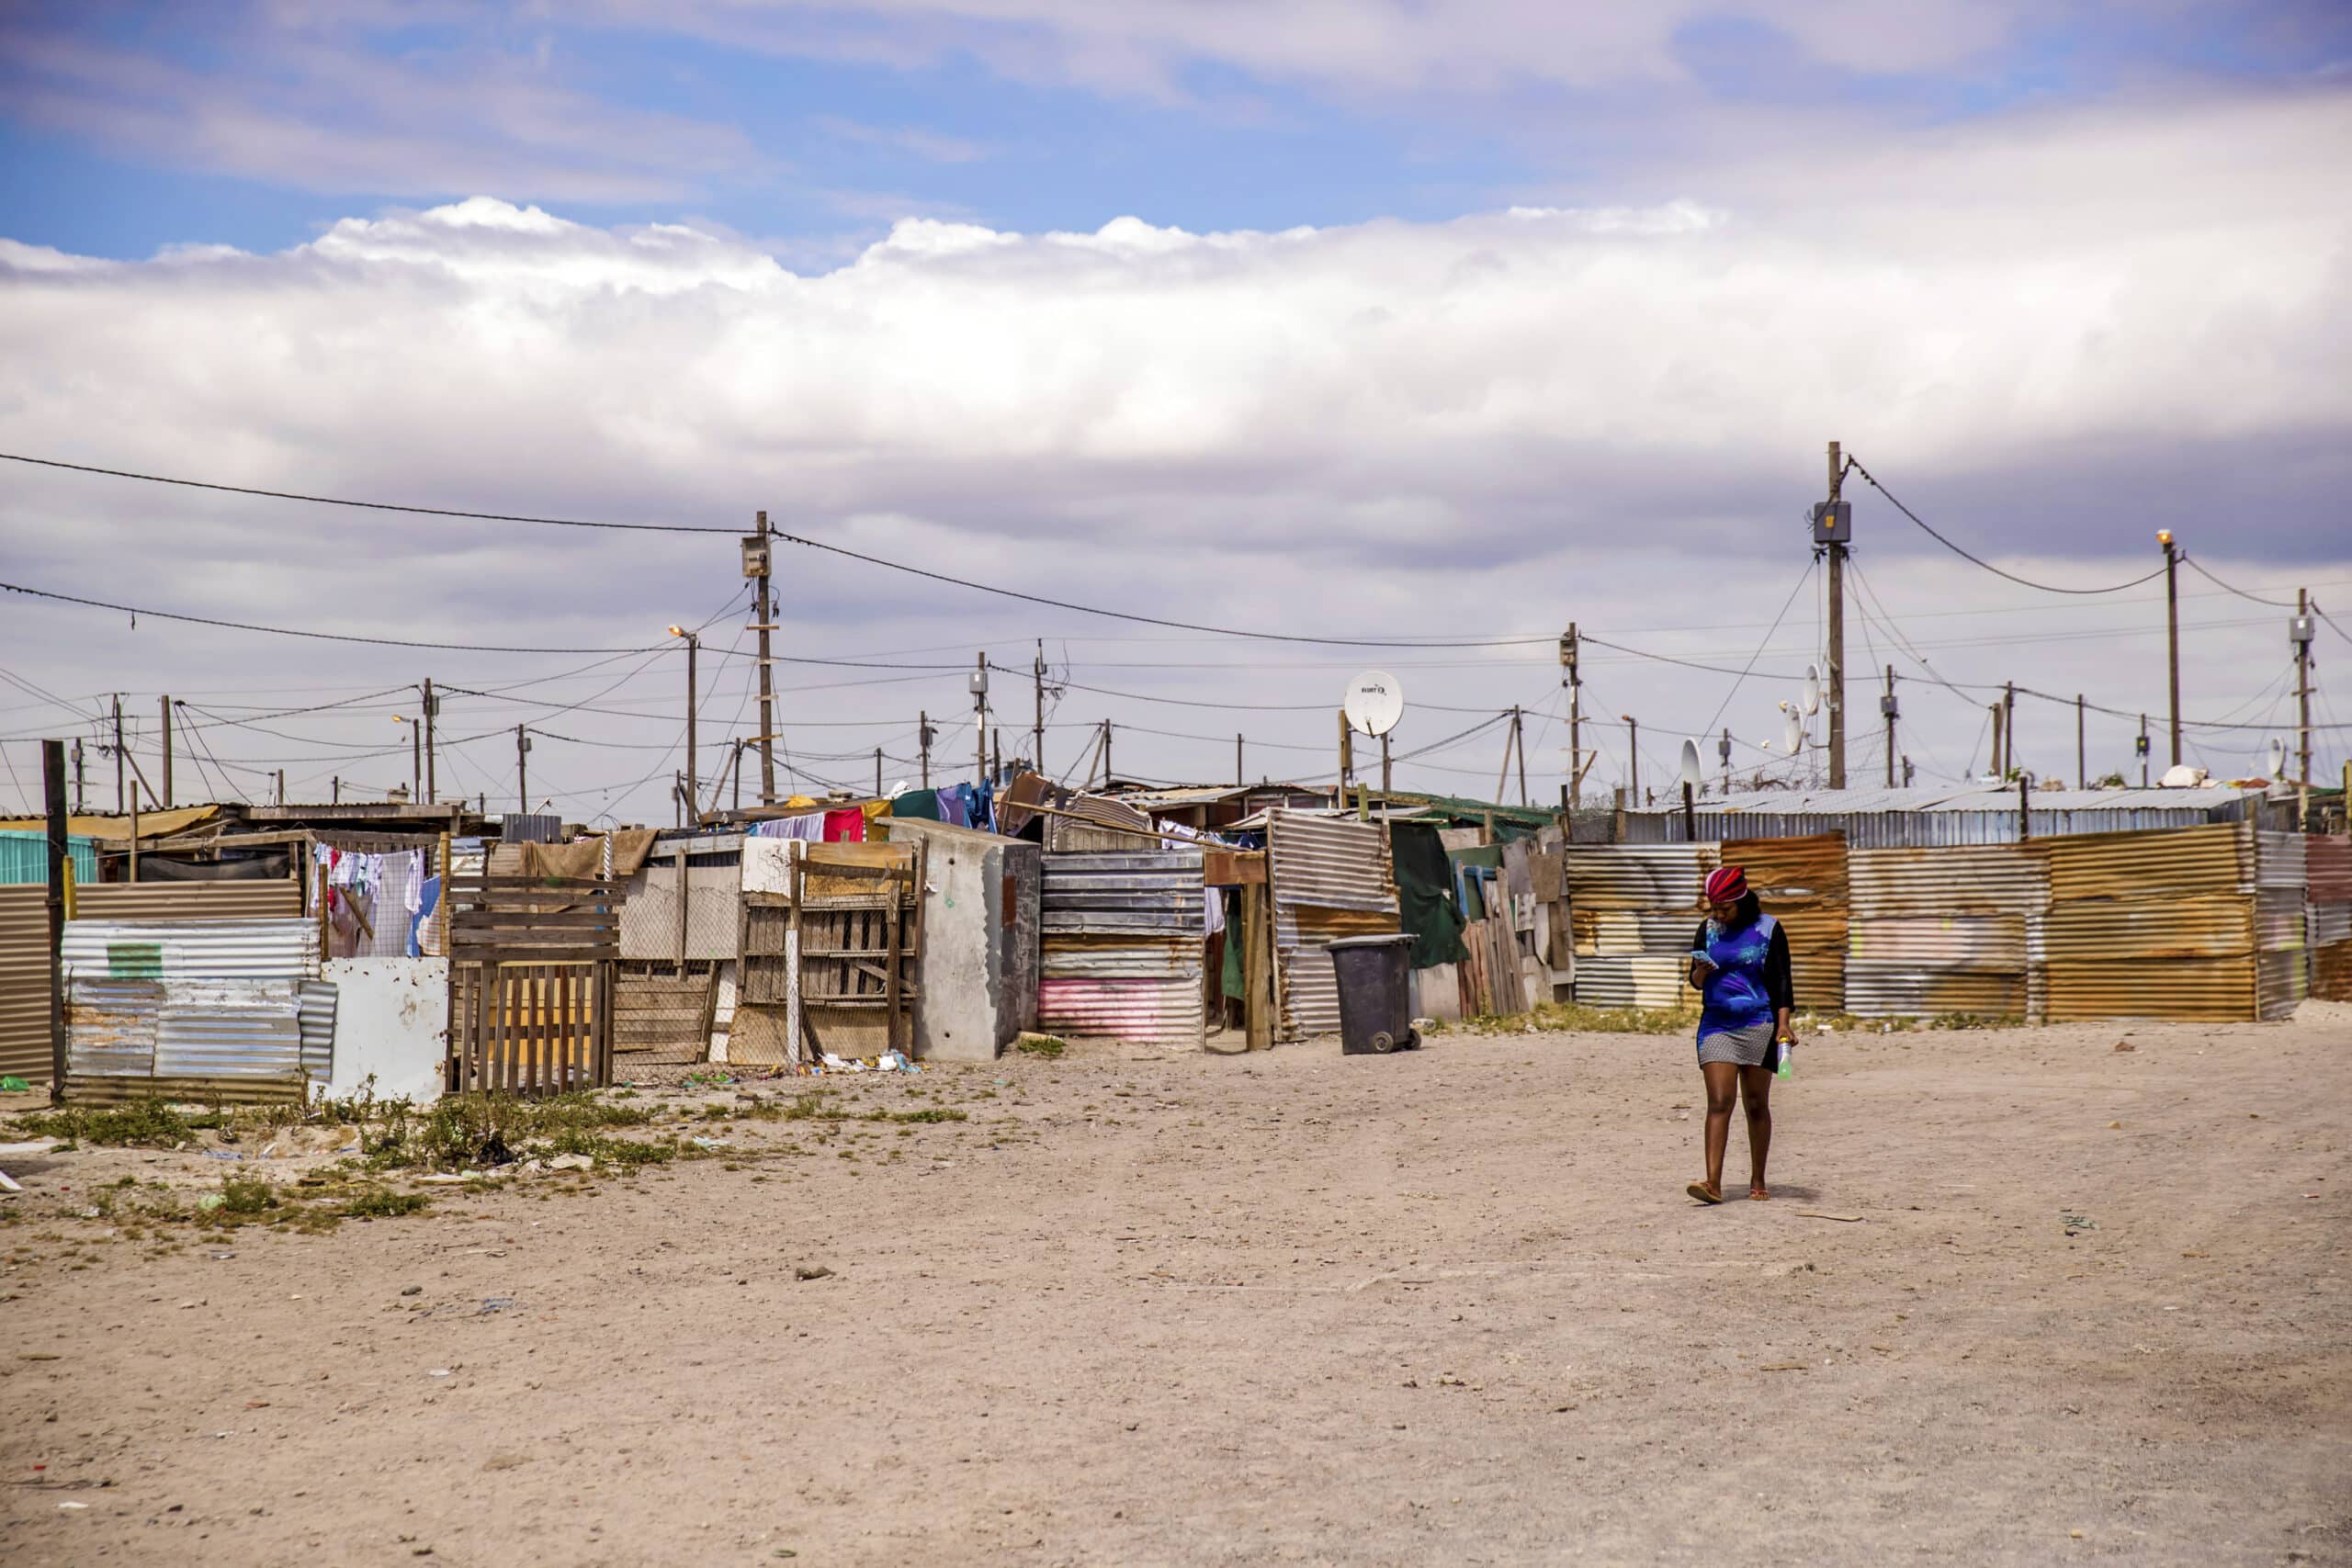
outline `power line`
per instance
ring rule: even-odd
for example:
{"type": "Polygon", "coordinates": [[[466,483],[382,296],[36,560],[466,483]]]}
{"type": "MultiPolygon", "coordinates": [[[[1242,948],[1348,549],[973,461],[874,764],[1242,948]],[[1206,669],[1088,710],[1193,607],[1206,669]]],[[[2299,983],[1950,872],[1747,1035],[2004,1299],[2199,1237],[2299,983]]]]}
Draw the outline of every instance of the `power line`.
{"type": "Polygon", "coordinates": [[[1968,561],[2004,579],[2044,592],[2079,595],[2099,595],[2116,592],[2145,583],[2163,574],[2165,569],[2161,567],[2137,579],[2103,588],[2075,588],[2040,582],[2006,570],[1976,556],[1933,528],[1885,488],[1860,461],[1849,456],[1846,466],[1848,469],[1859,473],[1899,512],[1936,541],[1968,561]]]}
{"type": "Polygon", "coordinates": [[[1741,671],[1706,727],[1707,731],[1713,729],[1756,662],[1777,632],[1789,609],[1818,567],[1818,559],[1812,559],[1808,564],[1784,602],[1746,667],[1741,671]]]}
{"type": "Polygon", "coordinates": [[[126,605],[1,581],[0,589],[39,598],[130,615],[271,635],[362,645],[472,652],[530,654],[624,654],[659,651],[663,645],[621,649],[564,648],[464,644],[381,637],[272,626],[126,605]]]}
{"type": "Polygon", "coordinates": [[[2277,608],[2292,609],[2297,607],[2290,603],[2264,598],[2226,582],[2183,550],[2180,558],[2195,570],[2229,592],[2250,602],[2277,608]]]}

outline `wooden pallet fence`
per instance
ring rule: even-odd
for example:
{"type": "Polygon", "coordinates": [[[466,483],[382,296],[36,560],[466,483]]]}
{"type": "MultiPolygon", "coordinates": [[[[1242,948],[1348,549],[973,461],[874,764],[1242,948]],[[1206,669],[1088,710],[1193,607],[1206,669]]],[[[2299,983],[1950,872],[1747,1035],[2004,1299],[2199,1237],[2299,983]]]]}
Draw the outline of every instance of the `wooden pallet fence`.
{"type": "Polygon", "coordinates": [[[449,1087],[452,1090],[547,1094],[605,1086],[612,1081],[616,982],[622,895],[616,880],[486,875],[455,880],[451,888],[450,940],[452,972],[449,1087]]]}

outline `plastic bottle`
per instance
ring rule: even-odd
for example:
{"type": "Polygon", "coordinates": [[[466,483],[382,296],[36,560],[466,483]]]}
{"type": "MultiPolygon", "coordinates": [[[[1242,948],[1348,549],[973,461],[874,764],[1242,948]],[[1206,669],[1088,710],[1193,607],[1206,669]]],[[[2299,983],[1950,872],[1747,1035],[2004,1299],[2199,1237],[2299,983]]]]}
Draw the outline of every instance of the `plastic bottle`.
{"type": "Polygon", "coordinates": [[[1794,1041],[1784,1037],[1781,1040],[1777,1076],[1783,1080],[1792,1078],[1792,1062],[1794,1041]]]}

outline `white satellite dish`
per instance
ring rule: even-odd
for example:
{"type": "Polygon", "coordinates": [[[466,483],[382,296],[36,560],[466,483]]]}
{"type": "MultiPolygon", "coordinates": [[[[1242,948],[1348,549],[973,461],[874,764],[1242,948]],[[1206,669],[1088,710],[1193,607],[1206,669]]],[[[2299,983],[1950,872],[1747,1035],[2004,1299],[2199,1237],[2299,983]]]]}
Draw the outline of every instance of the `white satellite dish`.
{"type": "Polygon", "coordinates": [[[1679,775],[1681,783],[1693,786],[1700,784],[1702,777],[1699,746],[1694,739],[1686,738],[1680,745],[1679,775]]]}
{"type": "Polygon", "coordinates": [[[1821,701],[1822,686],[1821,672],[1817,665],[1809,664],[1805,672],[1804,691],[1803,708],[1806,716],[1813,716],[1819,712],[1821,701]]]}
{"type": "Polygon", "coordinates": [[[1363,672],[1350,680],[1342,708],[1351,729],[1370,736],[1382,736],[1395,728],[1405,708],[1400,682],[1391,674],[1374,671],[1363,672]]]}
{"type": "Polygon", "coordinates": [[[1787,750],[1792,755],[1799,753],[1805,735],[1802,719],[1792,711],[1784,715],[1784,740],[1787,750]]]}
{"type": "Polygon", "coordinates": [[[2283,741],[2274,738],[2267,746],[2267,774],[2275,780],[2282,772],[2287,756],[2287,749],[2283,741]]]}

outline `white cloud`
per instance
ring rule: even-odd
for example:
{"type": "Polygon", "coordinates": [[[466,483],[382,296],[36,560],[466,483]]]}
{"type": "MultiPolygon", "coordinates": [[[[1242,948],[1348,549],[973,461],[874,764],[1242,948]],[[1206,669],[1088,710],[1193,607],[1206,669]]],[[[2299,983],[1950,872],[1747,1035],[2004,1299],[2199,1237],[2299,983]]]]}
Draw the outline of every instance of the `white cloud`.
{"type": "MultiPolygon", "coordinates": [[[[1783,193],[1702,190],[1650,207],[1204,235],[1122,217],[1089,233],[1029,235],[912,219],[835,271],[803,276],[738,237],[676,223],[611,231],[490,199],[345,221],[288,253],[177,252],[145,264],[92,264],[20,244],[0,248],[0,415],[7,450],[241,483],[493,511],[741,526],[763,505],[787,526],[938,570],[1187,621],[1384,636],[1587,628],[1698,658],[1744,660],[1805,560],[1797,518],[1822,484],[1822,441],[1839,436],[1915,506],[1999,559],[2057,581],[2113,580],[2145,569],[2150,529],[2171,518],[2214,569],[2258,581],[2352,579],[2335,511],[2352,430],[2346,211],[2328,173],[2293,150],[2343,144],[2352,108],[2321,100],[2200,108],[2199,120],[2053,122],[2042,138],[1917,150],[1857,175],[1834,221],[1783,193]]],[[[231,618],[423,638],[605,648],[640,643],[737,589],[731,540],[558,533],[342,513],[14,470],[0,539],[10,580],[231,618]]],[[[963,711],[958,673],[978,645],[1024,667],[1031,637],[1163,637],[786,550],[790,652],[946,664],[925,683],[803,691],[890,672],[794,671],[792,723],[963,711]]],[[[2162,702],[2152,601],[2058,606],[1935,555],[1860,488],[1869,572],[1917,639],[1953,625],[1952,679],[2025,678],[2135,708],[2162,702]],[[2127,626],[2139,641],[2037,643],[2037,635],[2127,626]]],[[[0,663],[62,691],[471,680],[581,662],[344,651],[9,603],[0,663]]],[[[1218,643],[1078,642],[1082,683],[1245,705],[1317,704],[1356,655],[1218,643]]],[[[1557,675],[1544,649],[1393,659],[1419,703],[1543,703],[1557,675]]],[[[2191,712],[2219,713],[2277,673],[2275,615],[2219,599],[2189,678],[2191,712]]],[[[1323,716],[1113,705],[1073,692],[1064,714],[1204,735],[1237,728],[1307,748],[1253,760],[1251,772],[1317,768],[1323,716]]],[[[1698,728],[1724,696],[1720,676],[1595,659],[1593,705],[1698,728]]],[[[1119,742],[1124,769],[1215,774],[1230,747],[1136,734],[1119,742]]],[[[623,693],[654,716],[589,732],[659,747],[678,675],[671,660],[623,693]]],[[[568,785],[626,773],[635,751],[562,763],[568,785]]],[[[1801,663],[1813,646],[1804,603],[1767,668],[1801,663]]],[[[2028,749],[2070,750],[2071,717],[2032,716],[2028,749]]],[[[385,721],[326,716],[300,731],[371,739],[385,721]]],[[[1473,720],[1418,714],[1423,740],[1473,720]]],[[[484,732],[528,715],[481,704],[484,732]]],[[[655,782],[632,814],[667,819],[655,782]]]]}

